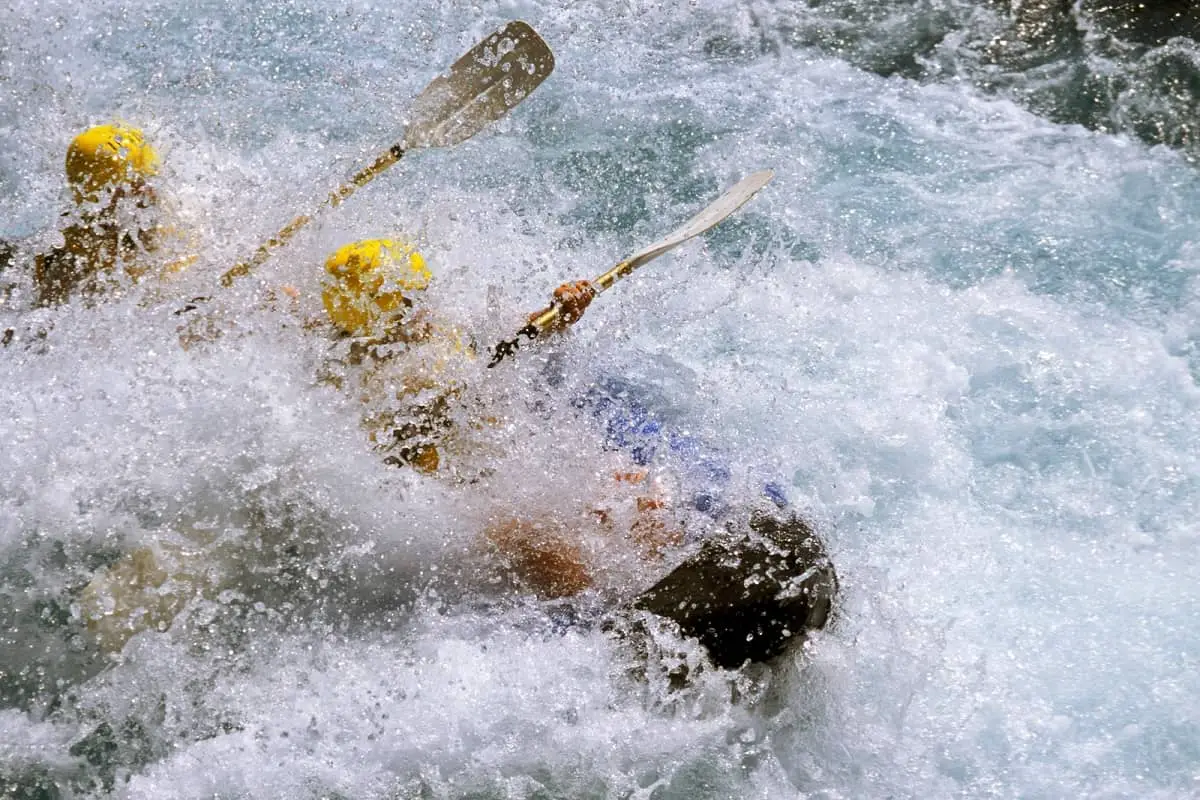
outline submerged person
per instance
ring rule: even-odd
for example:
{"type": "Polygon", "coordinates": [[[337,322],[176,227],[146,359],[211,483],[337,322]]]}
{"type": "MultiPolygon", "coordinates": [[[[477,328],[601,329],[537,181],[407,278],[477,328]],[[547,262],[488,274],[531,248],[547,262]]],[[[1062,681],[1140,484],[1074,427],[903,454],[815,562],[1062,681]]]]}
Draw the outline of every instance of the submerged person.
{"type": "MultiPolygon", "coordinates": [[[[412,469],[457,483],[477,482],[481,437],[470,435],[489,425],[485,412],[467,390],[478,378],[474,344],[457,321],[427,301],[432,275],[421,254],[401,240],[375,239],[351,243],[335,251],[326,261],[323,294],[324,321],[306,321],[306,329],[326,328],[331,347],[319,373],[320,382],[336,387],[359,402],[361,421],[371,445],[388,464],[412,469]]],[[[138,631],[166,628],[194,597],[215,597],[229,582],[235,569],[230,558],[215,553],[216,538],[210,530],[169,530],[148,546],[138,548],[102,572],[84,588],[78,601],[81,617],[103,650],[117,651],[138,631]]],[[[525,560],[522,565],[538,595],[554,597],[577,593],[588,584],[581,565],[564,554],[571,552],[565,545],[525,560]]],[[[565,309],[563,327],[579,316],[591,297],[591,287],[583,283],[561,286],[554,299],[565,309]]],[[[526,534],[507,517],[497,525],[497,541],[525,547],[526,534]]],[[[528,530],[543,530],[542,520],[528,530]]]]}
{"type": "Polygon", "coordinates": [[[74,205],[65,215],[67,223],[61,231],[63,243],[34,258],[34,280],[38,305],[56,305],[78,296],[90,299],[136,280],[153,271],[174,272],[192,259],[182,258],[170,246],[177,243],[173,230],[165,223],[162,202],[154,182],[160,167],[159,156],[139,129],[120,123],[92,126],[75,137],[66,151],[65,170],[74,205]]]}
{"type": "MultiPolygon", "coordinates": [[[[508,427],[472,388],[482,378],[473,343],[453,319],[427,302],[432,273],[417,250],[399,240],[365,240],[342,247],[328,258],[322,300],[334,349],[321,377],[359,401],[370,441],[387,462],[450,481],[472,498],[485,495],[479,542],[517,590],[545,600],[562,600],[623,581],[635,590],[614,594],[629,612],[645,611],[674,622],[682,634],[698,639],[719,667],[738,667],[745,661],[767,661],[827,622],[837,580],[820,541],[804,521],[777,508],[720,501],[721,475],[694,439],[669,432],[612,383],[599,384],[574,404],[594,431],[595,450],[585,450],[584,437],[564,432],[559,453],[541,456],[541,471],[522,452],[507,461],[495,432],[508,427]],[[687,504],[673,504],[656,479],[655,450],[674,455],[706,474],[687,504]]],[[[219,587],[219,570],[198,567],[179,547],[139,551],[87,586],[81,605],[89,627],[113,650],[139,630],[167,625],[194,594],[212,595],[219,587]]],[[[586,281],[560,285],[551,304],[561,311],[558,334],[580,319],[595,293],[586,281]]]]}
{"type": "MultiPolygon", "coordinates": [[[[521,588],[543,599],[569,598],[596,586],[617,561],[636,562],[634,569],[614,570],[624,577],[660,574],[673,562],[675,568],[626,605],[673,620],[684,635],[698,638],[718,666],[735,667],[746,661],[767,661],[827,622],[837,579],[819,538],[805,521],[780,509],[787,503],[775,486],[766,487],[763,503],[729,503],[727,471],[698,439],[668,429],[617,379],[598,382],[572,405],[603,428],[603,453],[584,451],[581,439],[571,438],[563,452],[545,456],[541,474],[522,452],[515,466],[488,444],[487,431],[503,426],[469,394],[470,381],[480,379],[473,344],[454,323],[420,302],[433,277],[422,257],[412,247],[389,240],[369,240],[345,246],[329,257],[323,304],[344,351],[336,383],[359,396],[369,410],[363,416],[374,443],[392,462],[470,482],[477,493],[488,483],[487,470],[464,468],[482,455],[493,469],[519,475],[501,479],[501,497],[518,498],[491,513],[482,536],[521,588]],[[687,509],[673,507],[655,475],[671,459],[692,485],[687,509]],[[569,492],[554,484],[567,459],[585,463],[593,473],[610,473],[579,487],[579,474],[568,476],[569,492]],[[532,492],[513,489],[520,482],[536,484],[532,492]]],[[[556,288],[550,308],[560,310],[553,334],[560,334],[581,318],[596,292],[586,280],[556,288]]]]}

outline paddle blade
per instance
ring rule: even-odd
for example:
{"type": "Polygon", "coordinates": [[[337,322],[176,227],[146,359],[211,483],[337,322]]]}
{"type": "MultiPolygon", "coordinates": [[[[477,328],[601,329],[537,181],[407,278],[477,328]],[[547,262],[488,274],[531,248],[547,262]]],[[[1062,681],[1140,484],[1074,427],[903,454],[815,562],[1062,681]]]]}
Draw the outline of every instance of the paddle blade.
{"type": "MultiPolygon", "coordinates": [[[[761,170],[744,178],[670,234],[610,269],[592,282],[593,291],[597,293],[610,289],[618,280],[626,277],[639,267],[687,241],[703,233],[731,215],[744,205],[773,179],[773,170],[761,170]]],[[[487,365],[490,369],[517,352],[522,337],[532,341],[553,325],[562,315],[562,306],[553,304],[521,328],[513,339],[498,343],[493,351],[493,357],[487,365]]]]}
{"type": "Polygon", "coordinates": [[[728,217],[744,205],[774,178],[774,171],[767,169],[750,174],[733,186],[680,227],[667,236],[630,257],[626,262],[630,271],[688,240],[700,235],[728,217]]]}
{"type": "Polygon", "coordinates": [[[448,72],[434,79],[414,102],[402,147],[406,149],[451,146],[472,136],[489,123],[502,117],[533,91],[553,70],[554,58],[548,46],[526,22],[513,21],[483,40],[454,63],[448,72]]]}
{"type": "Polygon", "coordinates": [[[605,291],[619,280],[627,276],[639,267],[687,241],[703,233],[728,217],[744,205],[774,177],[774,172],[768,169],[752,173],[744,178],[670,234],[633,255],[593,281],[597,291],[605,291]]]}

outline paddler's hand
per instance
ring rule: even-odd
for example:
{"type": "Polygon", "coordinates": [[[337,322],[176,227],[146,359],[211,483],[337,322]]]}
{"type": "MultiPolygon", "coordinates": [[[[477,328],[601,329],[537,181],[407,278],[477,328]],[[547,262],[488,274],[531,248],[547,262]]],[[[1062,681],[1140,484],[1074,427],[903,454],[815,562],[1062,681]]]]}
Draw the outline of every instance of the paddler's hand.
{"type": "Polygon", "coordinates": [[[548,330],[554,332],[565,330],[568,326],[579,320],[597,292],[589,280],[580,280],[562,284],[554,291],[551,305],[530,315],[527,321],[531,323],[545,312],[558,308],[559,314],[548,330]]]}

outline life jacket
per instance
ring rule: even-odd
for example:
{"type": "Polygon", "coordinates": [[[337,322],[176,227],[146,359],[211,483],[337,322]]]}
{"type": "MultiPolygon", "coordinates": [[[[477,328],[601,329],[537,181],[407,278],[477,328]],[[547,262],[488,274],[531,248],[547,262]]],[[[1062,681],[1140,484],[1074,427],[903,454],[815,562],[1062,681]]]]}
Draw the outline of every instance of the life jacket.
{"type": "Polygon", "coordinates": [[[363,404],[362,420],[375,450],[384,455],[385,463],[410,466],[429,474],[446,468],[446,455],[455,451],[460,424],[456,406],[461,402],[475,358],[475,344],[456,327],[419,312],[386,328],[380,335],[369,337],[336,336],[322,372],[321,379],[342,389],[363,404]]]}

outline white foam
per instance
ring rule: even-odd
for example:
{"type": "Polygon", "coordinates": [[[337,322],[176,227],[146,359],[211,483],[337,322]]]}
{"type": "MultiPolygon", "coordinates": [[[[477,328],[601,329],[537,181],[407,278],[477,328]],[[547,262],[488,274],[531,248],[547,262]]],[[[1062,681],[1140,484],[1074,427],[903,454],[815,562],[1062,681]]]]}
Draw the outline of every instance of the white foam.
{"type": "MultiPolygon", "coordinates": [[[[238,332],[184,352],[177,344],[176,298],[210,293],[220,272],[394,141],[407,96],[513,10],[506,5],[264,6],[249,10],[47,4],[11,11],[6,40],[18,47],[0,82],[3,184],[17,197],[0,235],[50,238],[64,194],[59,155],[75,129],[116,114],[148,126],[162,147],[170,194],[205,246],[199,261],[165,297],[139,291],[100,307],[2,311],[22,339],[0,352],[0,583],[13,633],[1,657],[6,703],[0,777],[43,769],[80,795],[100,773],[69,749],[106,721],[118,732],[116,793],[131,797],[320,795],[547,796],[1187,796],[1196,789],[1198,509],[1195,252],[1200,186],[1174,155],[1043,121],[958,85],[924,86],[871,76],[803,49],[736,61],[705,58],[703,45],[715,14],[752,27],[742,8],[721,2],[667,9],[646,5],[521,6],[558,55],[556,74],[495,130],[450,151],[411,154],[215,303],[238,332]],[[593,277],[675,227],[732,181],[764,166],[778,171],[773,184],[725,228],[646,267],[595,302],[567,350],[568,383],[619,373],[663,400],[674,420],[728,452],[737,475],[775,474],[828,540],[843,583],[838,623],[778,676],[744,675],[731,702],[730,676],[712,675],[681,696],[627,679],[622,646],[594,629],[558,633],[544,610],[464,593],[435,578],[474,558],[487,503],[380,463],[364,442],[353,401],[314,380],[324,345],[263,299],[267,289],[290,282],[312,315],[323,256],[350,239],[414,231],[438,273],[436,299],[465,319],[485,346],[508,334],[565,279],[593,277]],[[225,594],[193,603],[170,630],[139,633],[117,661],[96,661],[54,616],[100,562],[187,524],[222,528],[240,575],[225,594]]],[[[489,500],[538,497],[594,479],[595,463],[565,464],[546,417],[524,410],[537,359],[525,359],[485,378],[514,419],[503,445],[529,475],[488,484],[489,500]]],[[[564,390],[548,399],[552,423],[586,440],[564,390]]]]}

